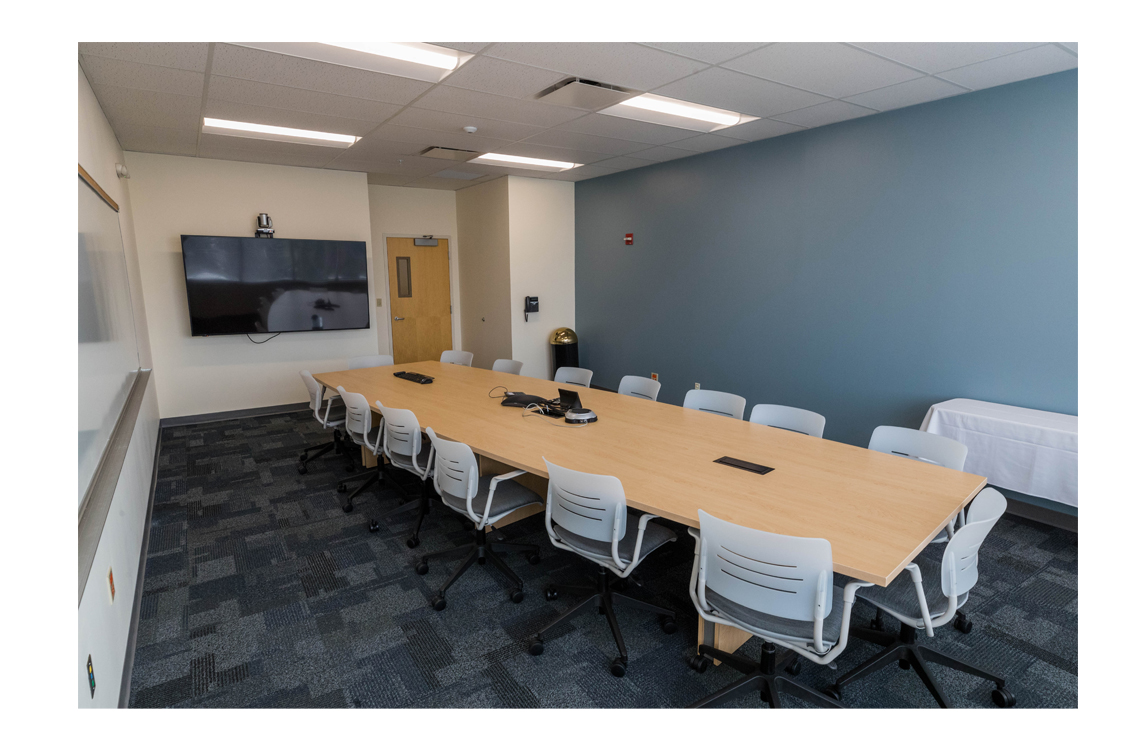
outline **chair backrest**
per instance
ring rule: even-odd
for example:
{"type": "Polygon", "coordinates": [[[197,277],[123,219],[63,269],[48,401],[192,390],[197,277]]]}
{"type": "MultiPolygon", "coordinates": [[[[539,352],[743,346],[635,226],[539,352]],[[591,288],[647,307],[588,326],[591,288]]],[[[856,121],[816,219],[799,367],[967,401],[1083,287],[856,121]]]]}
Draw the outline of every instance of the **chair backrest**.
{"type": "Polygon", "coordinates": [[[554,382],[567,383],[585,387],[589,387],[593,373],[593,371],[584,368],[574,367],[559,367],[555,373],[554,382]]]}
{"type": "Polygon", "coordinates": [[[372,412],[364,395],[347,391],[342,386],[338,386],[337,391],[344,403],[346,413],[344,425],[345,430],[356,443],[368,445],[367,438],[372,425],[372,412]]]}
{"type": "Polygon", "coordinates": [[[379,355],[373,355],[361,356],[350,358],[347,363],[348,370],[394,365],[393,355],[379,355]]]}
{"type": "Polygon", "coordinates": [[[422,433],[417,419],[412,411],[405,409],[397,409],[390,407],[386,407],[378,400],[376,405],[380,411],[384,422],[383,437],[383,447],[386,457],[393,453],[408,457],[416,456],[422,448],[422,433]]]}
{"type": "Polygon", "coordinates": [[[815,437],[822,438],[823,431],[825,426],[825,417],[814,412],[787,406],[768,404],[757,404],[751,410],[749,421],[754,423],[797,432],[815,437]]]}
{"type": "Polygon", "coordinates": [[[619,394],[655,401],[660,390],[661,385],[658,381],[643,377],[627,375],[621,379],[618,390],[619,394]]]}
{"type": "Polygon", "coordinates": [[[868,446],[870,449],[962,471],[968,450],[964,444],[952,439],[918,430],[893,426],[879,426],[874,430],[868,446]]]}
{"type": "Polygon", "coordinates": [[[508,359],[497,359],[492,368],[493,371],[504,372],[509,374],[520,375],[523,365],[520,361],[508,359]]]}
{"type": "Polygon", "coordinates": [[[689,390],[684,399],[683,407],[691,409],[713,413],[735,418],[740,420],[744,418],[746,399],[740,396],[724,392],[708,390],[689,390]]]}
{"type": "Polygon", "coordinates": [[[465,444],[439,438],[429,426],[426,432],[435,451],[435,463],[434,486],[441,497],[460,500],[459,510],[464,510],[462,503],[478,495],[479,473],[477,462],[471,448],[465,444]]]}
{"type": "Polygon", "coordinates": [[[449,363],[466,366],[471,366],[473,357],[473,353],[459,350],[446,350],[441,355],[440,362],[445,363],[449,363]]]}
{"type": "Polygon", "coordinates": [[[967,511],[966,522],[946,545],[942,561],[942,592],[947,596],[960,596],[968,592],[978,580],[978,553],[981,545],[1007,508],[1007,501],[1000,492],[992,488],[985,488],[975,498],[967,511]]]}
{"type": "Polygon", "coordinates": [[[303,370],[300,375],[308,391],[309,397],[309,406],[318,421],[322,422],[322,416],[320,413],[322,408],[323,392],[322,386],[315,380],[309,371],[303,370]]]}
{"type": "Polygon", "coordinates": [[[705,601],[706,587],[729,600],[760,613],[788,619],[812,622],[825,617],[833,610],[833,565],[831,544],[825,539],[786,536],[741,526],[714,517],[700,509],[698,513],[700,521],[701,543],[698,584],[700,601],[705,601]]]}
{"type": "MultiPolygon", "coordinates": [[[[626,530],[627,512],[625,494],[620,480],[613,476],[595,475],[564,468],[545,461],[549,475],[546,510],[547,520],[579,536],[605,543],[623,539],[626,530]]],[[[631,556],[630,551],[618,550],[621,558],[631,556]]]]}

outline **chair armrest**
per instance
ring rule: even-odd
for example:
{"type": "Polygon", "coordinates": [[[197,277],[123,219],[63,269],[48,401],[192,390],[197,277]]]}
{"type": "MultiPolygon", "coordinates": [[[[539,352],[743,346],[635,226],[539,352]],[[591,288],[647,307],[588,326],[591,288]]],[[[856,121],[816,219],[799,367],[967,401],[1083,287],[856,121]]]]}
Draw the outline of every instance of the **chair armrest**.
{"type": "Polygon", "coordinates": [[[469,517],[475,520],[477,525],[484,524],[490,516],[490,510],[493,500],[493,496],[497,487],[501,482],[511,480],[528,472],[521,470],[516,470],[505,474],[496,476],[492,478],[490,482],[488,495],[481,520],[477,519],[473,513],[471,498],[467,502],[467,509],[469,517]]]}
{"type": "MultiPolygon", "coordinates": [[[[628,565],[633,566],[637,565],[639,561],[639,555],[648,522],[658,516],[654,514],[643,514],[639,520],[638,531],[631,560],[628,565]]],[[[614,561],[619,565],[618,545],[614,539],[614,561]]]]}
{"type": "Polygon", "coordinates": [[[920,568],[914,563],[909,563],[905,569],[910,575],[915,588],[922,615],[922,620],[928,637],[934,637],[933,628],[928,604],[922,583],[922,577],[920,568]]]}

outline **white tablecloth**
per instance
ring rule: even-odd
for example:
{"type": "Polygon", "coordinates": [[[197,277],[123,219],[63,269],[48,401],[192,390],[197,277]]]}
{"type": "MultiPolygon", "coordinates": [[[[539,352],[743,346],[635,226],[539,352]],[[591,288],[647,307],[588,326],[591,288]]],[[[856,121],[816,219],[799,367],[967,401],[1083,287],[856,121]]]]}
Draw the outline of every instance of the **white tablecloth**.
{"type": "Polygon", "coordinates": [[[988,484],[1078,507],[1078,418],[1074,416],[960,398],[936,404],[929,409],[920,429],[955,439],[969,447],[964,471],[987,477],[988,484]]]}

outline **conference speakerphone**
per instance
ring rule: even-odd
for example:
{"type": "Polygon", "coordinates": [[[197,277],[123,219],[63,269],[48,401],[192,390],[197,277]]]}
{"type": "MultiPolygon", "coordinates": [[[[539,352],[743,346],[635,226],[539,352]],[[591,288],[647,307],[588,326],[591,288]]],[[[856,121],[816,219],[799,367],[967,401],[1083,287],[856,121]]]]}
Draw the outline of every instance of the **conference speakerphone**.
{"type": "Polygon", "coordinates": [[[394,372],[394,376],[400,378],[412,381],[421,384],[429,384],[433,382],[433,377],[414,372],[404,371],[394,372]]]}

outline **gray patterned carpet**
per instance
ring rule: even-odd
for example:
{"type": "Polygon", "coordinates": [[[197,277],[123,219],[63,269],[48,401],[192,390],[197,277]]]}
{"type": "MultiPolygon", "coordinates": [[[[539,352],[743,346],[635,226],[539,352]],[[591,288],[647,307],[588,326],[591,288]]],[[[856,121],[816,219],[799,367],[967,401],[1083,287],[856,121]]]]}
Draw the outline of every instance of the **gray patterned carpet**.
{"type": "MultiPolygon", "coordinates": [[[[540,594],[547,582],[578,583],[593,572],[591,564],[550,546],[539,515],[513,525],[502,532],[512,541],[540,544],[543,561],[535,567],[513,554],[508,562],[526,582],[526,601],[511,604],[503,578],[489,567],[474,566],[448,593],[448,609],[438,613],[428,605],[434,590],[455,566],[456,560],[433,561],[426,577],[412,569],[419,553],[470,541],[457,516],[440,506],[428,516],[417,551],[404,546],[413,518],[410,513],[388,519],[400,496],[390,487],[360,496],[353,514],[342,513],[335,485],[347,476],[342,457],[327,456],[311,463],[308,475],[298,475],[294,459],[303,446],[326,439],[305,412],[164,429],[130,700],[131,707],[675,707],[686,705],[737,679],[738,673],[720,666],[698,675],[686,666],[695,649],[696,617],[686,592],[694,545],[681,527],[678,540],[652,554],[638,569],[643,598],[678,611],[679,633],[665,636],[654,616],[618,608],[630,658],[627,675],[617,680],[607,669],[617,651],[604,619],[592,611],[549,633],[544,654],[535,658],[525,652],[531,633],[571,605],[568,594],[548,603],[540,594]],[[384,519],[380,533],[368,534],[368,517],[384,519]]],[[[1077,535],[1006,515],[981,549],[979,581],[965,609],[975,624],[969,636],[945,626],[931,645],[1005,676],[1021,708],[1077,706],[1077,535]]],[[[860,707],[928,707],[936,705],[914,673],[892,666],[845,689],[845,703],[860,707]]],[[[989,683],[940,667],[934,670],[955,705],[991,708],[989,683]]],[[[848,670],[879,648],[855,639],[837,663],[848,670]]],[[[806,663],[800,679],[819,687],[835,678],[831,669],[806,663]]],[[[759,697],[748,694],[730,705],[761,708],[759,697]]],[[[755,659],[761,644],[754,638],[740,652],[755,659]]],[[[862,623],[873,613],[861,603],[854,617],[862,623]]],[[[931,545],[927,554],[941,555],[942,545],[931,545]]]]}

